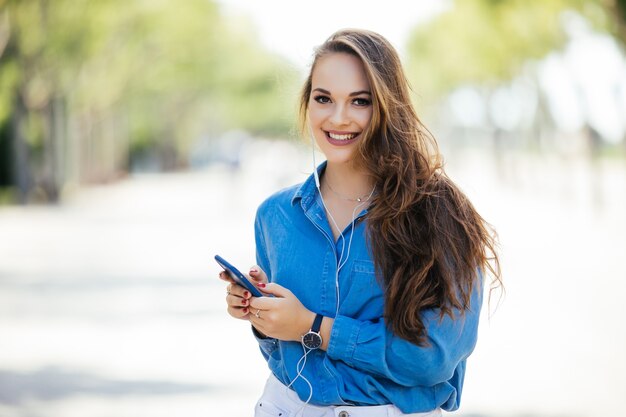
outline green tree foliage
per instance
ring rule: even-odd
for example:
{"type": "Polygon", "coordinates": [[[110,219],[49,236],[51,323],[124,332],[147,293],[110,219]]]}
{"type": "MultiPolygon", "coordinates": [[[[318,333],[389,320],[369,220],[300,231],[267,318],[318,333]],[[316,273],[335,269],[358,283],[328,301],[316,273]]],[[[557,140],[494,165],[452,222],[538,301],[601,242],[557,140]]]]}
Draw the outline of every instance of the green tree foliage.
{"type": "Polygon", "coordinates": [[[456,0],[452,8],[429,23],[419,27],[412,33],[409,43],[409,73],[423,95],[430,97],[440,96],[463,84],[477,84],[486,85],[498,83],[513,78],[528,60],[538,60],[564,44],[566,37],[561,20],[564,11],[571,10],[582,14],[597,28],[614,33],[618,32],[619,21],[624,22],[624,0],[615,1],[569,0],[456,0]]]}
{"type": "Polygon", "coordinates": [[[591,14],[597,18],[601,18],[604,24],[604,28],[624,45],[626,44],[626,0],[601,0],[597,1],[588,1],[591,5],[585,3],[584,14],[587,15],[591,14]],[[600,11],[598,9],[595,3],[599,3],[602,7],[600,11]]]}
{"type": "Polygon", "coordinates": [[[217,5],[210,0],[189,0],[182,3],[172,0],[0,0],[0,121],[1,141],[11,141],[0,156],[0,163],[12,162],[14,182],[25,197],[35,188],[42,188],[48,199],[54,199],[64,183],[106,180],[128,169],[129,159],[134,154],[149,151],[164,157],[164,168],[180,166],[191,143],[201,135],[215,136],[228,129],[241,128],[257,133],[286,133],[291,127],[294,99],[284,92],[292,90],[298,74],[288,63],[264,50],[251,29],[243,30],[223,17],[217,5]]]}

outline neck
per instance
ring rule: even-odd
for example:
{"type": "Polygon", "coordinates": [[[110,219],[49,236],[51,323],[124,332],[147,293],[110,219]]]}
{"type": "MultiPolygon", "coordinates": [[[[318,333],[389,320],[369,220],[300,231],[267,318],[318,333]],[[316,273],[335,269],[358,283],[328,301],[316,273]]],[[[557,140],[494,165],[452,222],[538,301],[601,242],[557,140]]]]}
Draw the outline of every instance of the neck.
{"type": "Polygon", "coordinates": [[[328,162],[324,174],[323,181],[330,185],[334,191],[341,195],[351,199],[366,197],[371,194],[374,184],[373,178],[366,171],[356,169],[348,163],[332,163],[328,162]]]}

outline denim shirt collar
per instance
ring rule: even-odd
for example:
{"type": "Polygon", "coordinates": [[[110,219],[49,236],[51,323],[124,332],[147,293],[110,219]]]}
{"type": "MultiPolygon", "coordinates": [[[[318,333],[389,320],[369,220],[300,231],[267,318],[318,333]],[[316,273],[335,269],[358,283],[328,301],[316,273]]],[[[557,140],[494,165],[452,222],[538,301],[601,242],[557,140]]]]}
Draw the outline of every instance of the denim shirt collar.
{"type": "MultiPolygon", "coordinates": [[[[292,206],[296,204],[298,200],[301,200],[301,206],[306,213],[316,201],[318,193],[314,175],[312,173],[297,189],[291,200],[292,206]]],[[[324,161],[316,168],[318,173],[319,178],[321,178],[327,166],[327,161],[324,161]]],[[[368,213],[368,207],[366,207],[358,214],[357,219],[368,213]]]]}
{"type": "MultiPolygon", "coordinates": [[[[303,184],[301,184],[297,189],[291,201],[292,206],[296,204],[298,200],[302,201],[301,203],[305,211],[315,202],[317,189],[314,175],[312,173],[303,184]]],[[[321,178],[326,167],[328,161],[323,161],[317,168],[318,176],[321,178]]]]}

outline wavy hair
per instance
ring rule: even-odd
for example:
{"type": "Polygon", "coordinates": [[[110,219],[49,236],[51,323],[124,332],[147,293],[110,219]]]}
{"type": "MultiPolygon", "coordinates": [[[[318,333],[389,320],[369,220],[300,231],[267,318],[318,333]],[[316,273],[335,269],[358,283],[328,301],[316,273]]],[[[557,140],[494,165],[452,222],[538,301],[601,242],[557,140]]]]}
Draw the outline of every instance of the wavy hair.
{"type": "Polygon", "coordinates": [[[300,126],[304,134],[312,85],[312,74],[319,59],[332,53],[346,53],[358,57],[363,64],[372,92],[373,116],[359,143],[357,162],[374,178],[377,192],[371,203],[366,219],[367,240],[374,262],[377,275],[383,286],[385,301],[384,314],[387,325],[396,335],[419,345],[428,345],[426,328],[421,314],[424,309],[439,309],[440,317],[464,314],[470,307],[470,297],[482,273],[489,271],[493,277],[492,289],[502,285],[497,250],[496,232],[478,213],[465,195],[444,172],[442,160],[436,141],[417,116],[411,101],[409,84],[396,50],[384,37],[371,31],[352,29],[345,29],[335,33],[316,49],[310,73],[304,84],[300,98],[300,126]]]}

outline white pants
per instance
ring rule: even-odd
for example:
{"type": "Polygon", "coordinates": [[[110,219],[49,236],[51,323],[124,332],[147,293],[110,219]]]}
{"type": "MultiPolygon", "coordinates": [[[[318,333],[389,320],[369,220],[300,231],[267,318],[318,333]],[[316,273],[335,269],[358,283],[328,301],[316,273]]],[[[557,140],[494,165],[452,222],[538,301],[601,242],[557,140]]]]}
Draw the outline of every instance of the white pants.
{"type": "Polygon", "coordinates": [[[297,394],[283,384],[271,373],[265,385],[264,391],[255,408],[255,417],[375,417],[398,417],[402,416],[417,417],[442,417],[440,409],[425,413],[404,414],[398,408],[393,405],[369,406],[332,406],[322,407],[306,404],[300,400],[297,394]]]}

